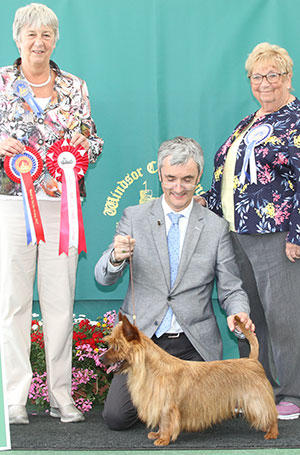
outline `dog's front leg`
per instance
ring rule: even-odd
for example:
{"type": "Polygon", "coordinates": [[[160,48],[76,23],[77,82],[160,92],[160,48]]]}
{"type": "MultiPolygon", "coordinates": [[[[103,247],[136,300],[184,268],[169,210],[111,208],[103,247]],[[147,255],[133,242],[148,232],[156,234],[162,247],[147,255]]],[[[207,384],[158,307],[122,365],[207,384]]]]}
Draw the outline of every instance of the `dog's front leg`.
{"type": "Polygon", "coordinates": [[[172,407],[162,411],[158,432],[151,432],[147,435],[149,439],[155,439],[154,445],[159,446],[165,446],[169,445],[170,439],[175,442],[180,432],[180,414],[178,409],[174,404],[172,407]]]}

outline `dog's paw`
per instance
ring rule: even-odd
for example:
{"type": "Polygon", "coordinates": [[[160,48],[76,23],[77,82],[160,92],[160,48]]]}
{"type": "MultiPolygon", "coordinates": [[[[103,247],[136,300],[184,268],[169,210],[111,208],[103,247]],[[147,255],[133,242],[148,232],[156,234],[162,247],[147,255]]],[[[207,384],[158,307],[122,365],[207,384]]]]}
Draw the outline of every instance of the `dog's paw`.
{"type": "Polygon", "coordinates": [[[278,424],[277,420],[271,424],[269,429],[268,430],[268,431],[264,436],[265,439],[277,439],[279,433],[278,432],[278,424]]]}
{"type": "Polygon", "coordinates": [[[165,446],[169,445],[170,439],[171,438],[164,438],[160,437],[154,441],[154,445],[159,446],[165,446]]]}
{"type": "Polygon", "coordinates": [[[155,439],[159,438],[160,434],[159,432],[149,432],[148,435],[148,439],[155,439]]]}

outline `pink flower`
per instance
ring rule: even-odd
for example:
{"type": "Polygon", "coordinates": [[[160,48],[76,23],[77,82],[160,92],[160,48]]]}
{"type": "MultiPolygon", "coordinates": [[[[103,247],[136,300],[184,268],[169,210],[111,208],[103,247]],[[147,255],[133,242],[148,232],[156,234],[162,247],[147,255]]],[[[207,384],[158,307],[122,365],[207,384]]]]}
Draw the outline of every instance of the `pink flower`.
{"type": "Polygon", "coordinates": [[[282,153],[278,153],[278,156],[275,158],[274,163],[275,164],[284,165],[282,164],[287,164],[288,162],[288,158],[282,153]]]}
{"type": "MultiPolygon", "coordinates": [[[[75,403],[83,412],[87,412],[91,409],[93,402],[103,402],[111,379],[111,375],[106,375],[107,368],[102,364],[100,356],[105,349],[104,337],[110,333],[115,322],[116,316],[116,311],[109,311],[103,317],[96,321],[91,321],[84,316],[74,320],[73,339],[73,362],[71,391],[75,403]]],[[[31,358],[32,368],[34,372],[29,392],[29,399],[34,403],[43,408],[49,407],[49,403],[45,357],[43,335],[43,322],[35,318],[40,315],[36,315],[32,323],[31,338],[32,347],[31,354],[31,358]]]]}
{"type": "Polygon", "coordinates": [[[274,194],[273,195],[273,201],[276,202],[280,199],[280,194],[276,193],[274,194]]]}
{"type": "Polygon", "coordinates": [[[263,184],[266,184],[270,182],[272,177],[271,175],[270,168],[270,167],[267,163],[266,165],[262,167],[262,170],[258,172],[258,177],[259,181],[263,184]]]}
{"type": "Polygon", "coordinates": [[[289,219],[290,215],[289,208],[290,210],[291,205],[287,204],[287,202],[285,202],[281,205],[275,204],[275,224],[278,225],[282,224],[285,221],[283,220],[289,219]]]}

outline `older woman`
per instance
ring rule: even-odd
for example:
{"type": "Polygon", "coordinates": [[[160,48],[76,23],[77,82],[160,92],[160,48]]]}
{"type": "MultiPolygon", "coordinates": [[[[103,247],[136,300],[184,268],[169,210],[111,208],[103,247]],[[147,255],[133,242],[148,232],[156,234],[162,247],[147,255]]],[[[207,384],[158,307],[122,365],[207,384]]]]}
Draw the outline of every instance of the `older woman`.
{"type": "MultiPolygon", "coordinates": [[[[17,10],[13,26],[13,36],[21,56],[13,65],[0,69],[0,251],[0,311],[1,329],[4,346],[10,423],[25,424],[29,422],[25,407],[31,382],[32,374],[29,357],[32,302],[35,273],[37,268],[37,282],[40,304],[43,317],[48,389],[51,409],[50,415],[59,418],[64,422],[76,422],[84,420],[82,413],[75,407],[71,395],[72,322],[76,272],[78,256],[77,248],[71,247],[67,254],[59,255],[60,213],[60,184],[46,171],[45,160],[47,151],[52,144],[62,138],[70,139],[73,146],[81,145],[88,152],[89,160],[93,163],[101,152],[103,142],[96,134],[95,126],[91,116],[87,87],[84,81],[61,70],[50,58],[59,36],[57,17],[52,10],[41,4],[33,3],[17,10]],[[27,245],[21,186],[8,178],[3,165],[4,159],[23,152],[26,145],[34,148],[44,162],[42,174],[34,183],[45,237],[45,243],[27,245]],[[22,80],[28,86],[29,98],[16,90],[16,81],[22,80]]],[[[81,196],[84,196],[84,185],[81,185],[81,196]]]]}
{"type": "MultiPolygon", "coordinates": [[[[216,154],[214,175],[211,189],[204,196],[210,209],[228,220],[241,272],[244,288],[249,296],[251,308],[251,316],[256,326],[256,331],[260,344],[260,359],[273,386],[280,419],[294,419],[300,416],[300,339],[299,335],[300,313],[299,297],[300,293],[300,253],[300,102],[291,92],[291,83],[293,62],[285,49],[266,43],[261,43],[255,47],[245,63],[253,95],[261,106],[255,113],[248,116],[239,123],[229,138],[216,154]]],[[[239,341],[241,355],[248,355],[245,351],[245,342],[239,341]]]]}

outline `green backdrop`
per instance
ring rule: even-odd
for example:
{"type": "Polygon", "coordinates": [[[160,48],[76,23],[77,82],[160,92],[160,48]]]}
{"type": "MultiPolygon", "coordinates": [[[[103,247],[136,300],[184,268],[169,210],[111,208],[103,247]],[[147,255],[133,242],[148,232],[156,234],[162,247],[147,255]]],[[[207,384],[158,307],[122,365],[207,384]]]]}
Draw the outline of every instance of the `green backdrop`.
{"type": "MultiPolygon", "coordinates": [[[[102,252],[110,242],[117,222],[126,206],[138,203],[146,197],[157,197],[160,193],[156,170],[156,152],[161,141],[178,135],[191,136],[203,146],[206,160],[205,171],[201,182],[204,189],[209,189],[212,174],[214,154],[242,117],[258,108],[251,94],[244,67],[245,59],[257,43],[267,41],[286,47],[294,61],[294,81],[295,95],[300,82],[299,22],[300,0],[53,0],[43,1],[55,11],[60,21],[60,39],[52,57],[60,67],[85,79],[89,89],[93,116],[100,134],[105,140],[103,156],[88,170],[87,181],[88,196],[83,206],[88,252],[82,255],[79,262],[76,298],[87,314],[102,314],[107,306],[116,307],[124,295],[127,284],[127,276],[116,286],[104,289],[96,285],[92,270],[102,252]]],[[[11,64],[18,55],[12,36],[11,27],[16,9],[27,3],[19,0],[0,0],[1,66],[11,64]]]]}

